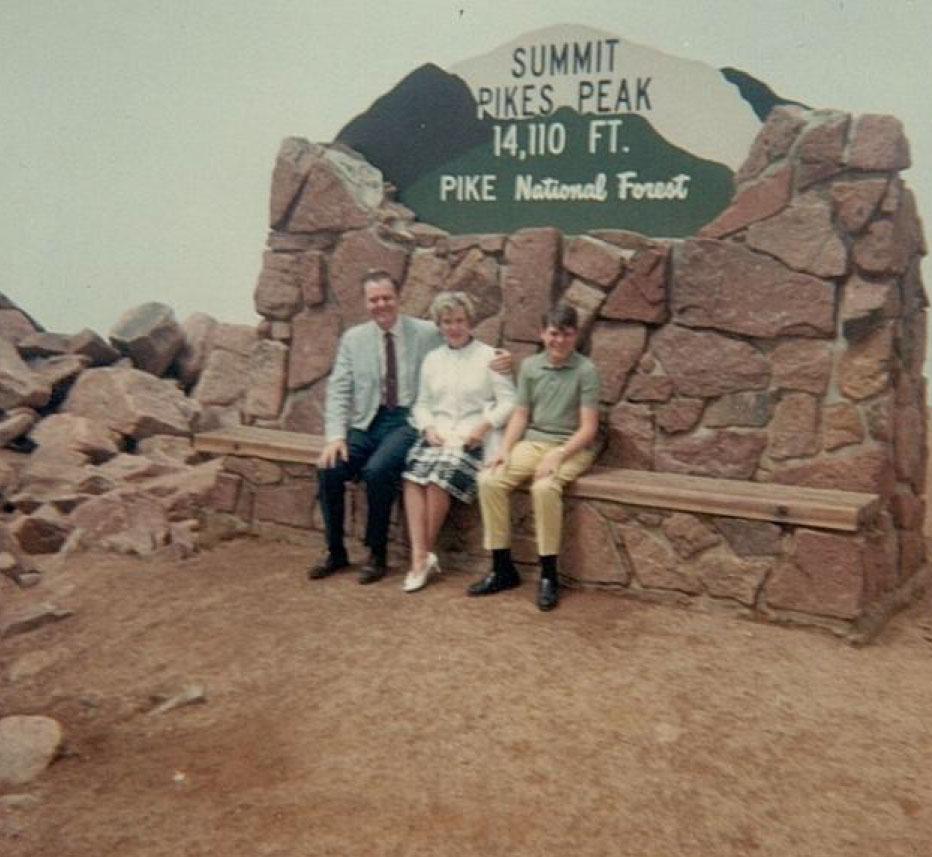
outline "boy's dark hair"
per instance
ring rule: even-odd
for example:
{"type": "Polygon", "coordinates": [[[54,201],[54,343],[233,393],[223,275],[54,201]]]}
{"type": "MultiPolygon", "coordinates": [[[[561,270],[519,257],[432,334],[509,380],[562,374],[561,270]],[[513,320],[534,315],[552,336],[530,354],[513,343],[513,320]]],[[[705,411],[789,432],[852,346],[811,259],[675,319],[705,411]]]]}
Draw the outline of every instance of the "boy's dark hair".
{"type": "Polygon", "coordinates": [[[578,314],[576,308],[569,304],[565,303],[558,303],[542,316],[541,321],[541,325],[542,329],[553,327],[559,329],[569,329],[578,330],[579,326],[578,321],[578,314]]]}
{"type": "Polygon", "coordinates": [[[369,271],[362,277],[361,284],[364,289],[370,283],[374,282],[389,281],[392,285],[396,293],[400,292],[400,287],[389,272],[383,269],[374,269],[369,271]]]}

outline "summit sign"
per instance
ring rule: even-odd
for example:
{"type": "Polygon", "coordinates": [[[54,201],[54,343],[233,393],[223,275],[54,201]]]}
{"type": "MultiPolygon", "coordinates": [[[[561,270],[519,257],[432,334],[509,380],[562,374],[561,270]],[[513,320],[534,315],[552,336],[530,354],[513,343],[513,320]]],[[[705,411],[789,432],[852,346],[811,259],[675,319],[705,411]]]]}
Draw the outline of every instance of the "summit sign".
{"type": "Polygon", "coordinates": [[[724,209],[732,196],[732,177],[767,113],[779,100],[761,83],[733,69],[719,70],[691,61],[674,58],[608,33],[583,27],[560,27],[532,33],[445,71],[429,64],[415,71],[342,130],[337,139],[364,154],[398,189],[398,199],[416,212],[418,218],[453,232],[501,232],[528,226],[553,226],[572,234],[598,228],[622,228],[660,237],[690,236],[724,209]]]}

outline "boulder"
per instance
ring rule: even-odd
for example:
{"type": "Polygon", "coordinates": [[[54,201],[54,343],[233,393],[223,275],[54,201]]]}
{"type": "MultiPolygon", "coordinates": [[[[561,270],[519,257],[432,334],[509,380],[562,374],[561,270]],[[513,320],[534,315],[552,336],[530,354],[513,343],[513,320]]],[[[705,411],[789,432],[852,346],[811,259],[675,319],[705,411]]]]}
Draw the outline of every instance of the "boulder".
{"type": "Polygon", "coordinates": [[[574,279],[563,294],[561,301],[572,306],[577,310],[578,318],[579,342],[584,343],[588,337],[590,330],[605,299],[605,293],[597,287],[589,285],[581,280],[574,279]]]}
{"type": "Polygon", "coordinates": [[[504,335],[506,339],[537,343],[539,337],[541,317],[552,307],[557,267],[561,256],[562,238],[561,233],[553,227],[520,229],[510,236],[505,246],[503,276],[504,320],[505,319],[504,335]]]}
{"type": "Polygon", "coordinates": [[[26,435],[38,419],[38,414],[30,408],[17,408],[7,412],[0,420],[0,446],[5,446],[9,443],[26,435]]]}
{"type": "Polygon", "coordinates": [[[668,401],[673,394],[674,386],[670,378],[661,374],[653,374],[635,373],[630,379],[625,391],[624,397],[627,401],[636,402],[651,402],[662,403],[668,401]]]}
{"type": "Polygon", "coordinates": [[[35,334],[39,330],[27,315],[15,308],[0,308],[0,338],[11,344],[16,345],[23,340],[35,334]]]}
{"type": "Polygon", "coordinates": [[[767,442],[766,435],[760,432],[741,432],[726,430],[707,430],[694,435],[657,439],[654,450],[656,469],[663,472],[680,473],[720,478],[751,479],[754,475],[767,442]]]}
{"type": "Polygon", "coordinates": [[[778,105],[771,110],[752,144],[748,156],[735,175],[735,183],[739,186],[757,177],[771,164],[785,157],[805,125],[811,112],[797,105],[778,105]]]}
{"type": "Polygon", "coordinates": [[[215,347],[208,355],[197,382],[191,392],[191,397],[202,405],[229,405],[238,401],[245,391],[250,356],[215,347]]]}
{"type": "Polygon", "coordinates": [[[266,251],[263,255],[263,263],[254,294],[255,309],[258,314],[270,319],[288,320],[304,306],[310,306],[322,303],[324,299],[323,257],[321,253],[314,251],[303,253],[285,253],[266,251]]]}
{"type": "Polygon", "coordinates": [[[37,332],[20,339],[16,344],[20,355],[27,360],[31,358],[59,356],[69,353],[70,337],[60,333],[44,332],[37,332]]]}
{"type": "Polygon", "coordinates": [[[150,302],[130,309],[121,316],[109,333],[110,343],[122,354],[128,357],[137,368],[160,377],[170,366],[183,343],[183,334],[171,308],[165,304],[150,302]]]}
{"type": "Polygon", "coordinates": [[[32,715],[14,715],[0,719],[0,785],[15,786],[29,783],[42,773],[60,752],[63,740],[63,730],[57,721],[48,717],[32,715]]]}
{"type": "Polygon", "coordinates": [[[663,431],[670,434],[686,432],[692,429],[698,422],[703,413],[705,402],[701,399],[694,399],[682,397],[675,397],[669,401],[659,406],[654,412],[657,426],[663,431]]]}
{"type": "Polygon", "coordinates": [[[169,543],[170,533],[168,516],[162,503],[156,498],[145,496],[134,489],[129,491],[115,491],[87,501],[77,508],[70,516],[70,522],[81,531],[81,546],[85,548],[94,547],[118,552],[143,556],[150,555],[169,543]]]}
{"type": "Polygon", "coordinates": [[[611,410],[608,418],[606,447],[600,458],[601,464],[637,470],[652,470],[654,466],[654,420],[648,406],[622,402],[611,410]]]}
{"type": "Polygon", "coordinates": [[[290,144],[288,139],[282,145],[273,175],[271,226],[277,229],[286,219],[278,214],[282,211],[282,202],[288,195],[288,189],[300,180],[302,185],[286,223],[289,232],[343,231],[364,228],[374,220],[374,213],[384,199],[383,179],[380,171],[356,154],[344,148],[311,145],[309,149],[304,149],[302,140],[297,146],[291,144],[290,163],[285,164],[285,148],[290,144]]]}
{"type": "Polygon", "coordinates": [[[9,526],[9,531],[16,540],[24,553],[31,555],[57,553],[62,546],[73,528],[53,505],[45,504],[31,514],[15,518],[9,526]]]}
{"type": "Polygon", "coordinates": [[[848,182],[836,181],[831,185],[830,193],[838,223],[848,234],[857,234],[865,227],[876,211],[887,189],[888,183],[887,179],[864,179],[864,180],[848,182]]]}
{"type": "Polygon", "coordinates": [[[248,357],[259,338],[256,327],[250,325],[240,324],[218,323],[213,331],[212,340],[212,347],[248,357]]]}
{"type": "Polygon", "coordinates": [[[770,354],[770,362],[772,369],[774,386],[781,389],[791,389],[821,395],[827,392],[832,370],[832,354],[830,345],[809,340],[788,340],[780,343],[770,354]]]}
{"type": "Polygon", "coordinates": [[[786,207],[792,197],[792,167],[786,165],[756,182],[741,186],[731,203],[718,217],[699,231],[698,238],[723,238],[738,232],[752,224],[767,219],[780,212],[786,207]]]}
{"type": "Polygon", "coordinates": [[[292,320],[292,342],[288,354],[287,388],[293,390],[306,387],[325,377],[330,371],[337,349],[341,330],[339,314],[335,309],[329,307],[322,309],[304,311],[292,320]]]}
{"type": "Polygon", "coordinates": [[[811,111],[809,123],[799,136],[793,148],[793,154],[796,161],[796,183],[798,188],[804,188],[837,174],[844,168],[846,139],[851,115],[828,110],[811,111]]]}
{"type": "Polygon", "coordinates": [[[502,303],[502,292],[499,280],[499,266],[495,259],[486,255],[477,247],[469,250],[451,271],[443,284],[445,290],[466,292],[473,300],[476,310],[476,319],[480,320],[493,316],[500,311],[502,303]]]}
{"type": "Polygon", "coordinates": [[[860,614],[864,574],[862,547],[857,537],[833,534],[800,528],[795,535],[793,557],[778,563],[764,590],[767,607],[845,619],[854,619],[860,614]]]}
{"type": "Polygon", "coordinates": [[[193,313],[185,319],[181,326],[182,336],[182,345],[176,356],[173,371],[188,390],[196,383],[206,363],[207,357],[213,345],[214,333],[218,323],[213,317],[205,313],[193,313]]]}
{"type": "Polygon", "coordinates": [[[799,458],[816,454],[820,448],[818,433],[818,402],[815,397],[806,393],[793,392],[785,394],[777,404],[768,432],[769,439],[767,453],[771,459],[799,458]]]}
{"type": "Polygon", "coordinates": [[[690,567],[680,563],[673,549],[660,539],[636,525],[621,524],[618,528],[635,577],[643,587],[651,589],[673,590],[697,595],[702,589],[701,583],[690,567]]]}
{"type": "Polygon", "coordinates": [[[605,584],[628,584],[630,576],[616,545],[611,523],[603,518],[591,504],[582,502],[572,505],[566,517],[564,528],[565,534],[561,560],[562,567],[567,570],[567,576],[576,581],[605,584]]]}
{"type": "Polygon", "coordinates": [[[712,428],[733,427],[737,426],[761,428],[767,425],[772,416],[774,404],[772,395],[766,391],[744,391],[725,395],[709,404],[704,412],[703,425],[712,428]]]}
{"type": "Polygon", "coordinates": [[[668,319],[667,295],[667,273],[669,253],[668,248],[651,246],[635,254],[629,262],[621,279],[611,292],[601,310],[601,316],[610,319],[659,324],[668,319]]]}
{"type": "Polygon", "coordinates": [[[855,447],[849,447],[830,454],[823,454],[807,461],[783,464],[773,467],[772,479],[776,483],[843,490],[888,495],[893,491],[894,473],[890,453],[885,445],[862,445],[855,447]]]}
{"type": "Polygon", "coordinates": [[[284,400],[289,348],[282,343],[266,340],[258,343],[251,354],[248,365],[245,396],[242,411],[247,418],[256,419],[278,419],[284,400]]]}
{"type": "Polygon", "coordinates": [[[179,522],[196,518],[200,511],[208,505],[217,477],[223,468],[223,459],[214,459],[176,472],[146,480],[139,484],[139,490],[144,496],[155,499],[161,504],[169,522],[179,522]]]}
{"type": "Polygon", "coordinates": [[[795,271],[769,257],[755,253],[740,245],[706,239],[684,241],[676,255],[671,287],[671,302],[674,320],[681,325],[715,329],[751,337],[776,337],[794,335],[817,337],[834,337],[835,289],[833,285],[808,274],[795,271]]]}
{"type": "Polygon", "coordinates": [[[897,118],[888,115],[864,114],[856,119],[852,131],[847,160],[849,167],[866,171],[898,171],[911,167],[910,149],[901,123],[897,118]]]}
{"type": "Polygon", "coordinates": [[[708,594],[717,598],[729,598],[749,607],[754,607],[762,585],[773,567],[773,561],[757,559],[751,560],[737,558],[722,551],[705,553],[695,564],[695,572],[708,594]]]}
{"type": "Polygon", "coordinates": [[[121,444],[121,435],[104,424],[88,418],[70,413],[57,413],[44,418],[36,424],[29,435],[30,439],[40,447],[54,447],[79,453],[91,461],[97,463],[107,460],[120,452],[121,444]]]}
{"type": "Polygon", "coordinates": [[[675,512],[665,519],[661,525],[664,533],[676,552],[681,558],[688,559],[720,543],[722,537],[699,517],[687,513],[675,512]]]}
{"type": "Polygon", "coordinates": [[[629,374],[636,365],[644,352],[647,341],[647,328],[640,324],[632,324],[605,322],[595,322],[590,339],[590,357],[598,370],[601,383],[601,399],[612,404],[619,399],[629,374]]]}
{"type": "Polygon", "coordinates": [[[824,278],[839,277],[845,273],[847,266],[847,251],[845,245],[834,230],[831,206],[816,193],[808,193],[800,196],[781,212],[763,221],[751,225],[747,232],[746,241],[748,247],[775,257],[793,269],[824,278]]]}
{"type": "Polygon", "coordinates": [[[69,338],[68,353],[87,356],[90,360],[90,366],[105,366],[110,365],[119,359],[120,353],[95,332],[89,328],[85,328],[69,338]]]}
{"type": "Polygon", "coordinates": [[[765,357],[750,344],[709,331],[697,331],[671,324],[660,329],[653,337],[650,344],[651,351],[660,362],[666,373],[673,381],[676,391],[683,396],[704,398],[745,390],[766,389],[770,375],[770,366],[765,357]]]}
{"type": "Polygon", "coordinates": [[[282,415],[282,428],[289,431],[296,431],[312,434],[324,434],[324,416],[326,385],[326,380],[322,379],[309,387],[289,394],[282,415]]]}
{"type": "Polygon", "coordinates": [[[404,248],[381,240],[374,230],[359,230],[344,234],[332,254],[329,265],[329,282],[331,294],[338,304],[344,325],[349,326],[369,319],[362,281],[363,276],[374,270],[385,270],[398,285],[403,281],[408,254],[404,248]]]}
{"type": "Polygon", "coordinates": [[[723,536],[734,553],[741,557],[764,556],[778,556],[783,552],[782,543],[782,528],[777,524],[764,521],[755,521],[726,517],[714,517],[713,524],[723,536]]]}
{"type": "Polygon", "coordinates": [[[605,289],[611,287],[619,277],[624,267],[624,257],[618,248],[588,236],[580,236],[566,242],[563,253],[563,268],[578,277],[597,284],[605,289]]]}
{"type": "Polygon", "coordinates": [[[71,389],[61,411],[86,417],[126,436],[137,440],[156,434],[189,435],[199,410],[198,403],[187,399],[175,383],[129,367],[107,367],[85,370],[71,389]]]}
{"type": "Polygon", "coordinates": [[[67,354],[58,356],[30,360],[30,369],[51,388],[54,396],[59,396],[63,394],[78,375],[90,365],[90,358],[83,355],[67,354]]]}
{"type": "Polygon", "coordinates": [[[824,407],[822,415],[822,444],[824,449],[828,451],[855,444],[861,443],[865,437],[865,431],[857,408],[849,402],[839,402],[824,407]]]}
{"type": "Polygon", "coordinates": [[[900,314],[899,290],[896,281],[874,282],[868,281],[855,274],[849,277],[844,287],[840,316],[844,335],[849,339],[863,336],[870,328],[878,326],[883,320],[895,318],[900,314]]]}
{"type": "Polygon", "coordinates": [[[849,344],[848,348],[840,359],[838,369],[838,385],[843,394],[854,400],[862,400],[881,392],[889,386],[893,355],[893,330],[892,323],[886,323],[863,338],[849,344]]]}
{"type": "Polygon", "coordinates": [[[433,300],[442,289],[450,270],[450,263],[447,257],[438,255],[432,250],[415,250],[411,255],[400,297],[401,311],[414,317],[427,318],[433,300]]]}
{"type": "Polygon", "coordinates": [[[0,409],[7,411],[20,407],[41,408],[47,404],[52,394],[51,386],[40,376],[33,372],[20,356],[14,344],[0,337],[0,409]]]}
{"type": "Polygon", "coordinates": [[[142,439],[137,446],[137,453],[159,464],[177,465],[194,463],[200,454],[195,451],[191,440],[186,437],[167,435],[155,435],[142,439]]]}

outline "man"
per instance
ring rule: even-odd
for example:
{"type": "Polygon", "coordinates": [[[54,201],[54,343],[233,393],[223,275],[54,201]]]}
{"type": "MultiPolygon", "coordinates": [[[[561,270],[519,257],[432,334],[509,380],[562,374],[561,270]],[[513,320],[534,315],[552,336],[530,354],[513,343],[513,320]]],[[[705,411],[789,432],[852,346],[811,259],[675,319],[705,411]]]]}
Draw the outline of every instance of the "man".
{"type": "Polygon", "coordinates": [[[521,578],[511,559],[509,494],[518,486],[530,480],[537,543],[541,570],[536,606],[547,612],[558,605],[557,559],[561,543],[563,487],[590,467],[597,453],[593,447],[598,431],[599,378],[592,362],[575,350],[578,337],[578,315],[573,307],[562,303],[543,316],[540,335],[545,351],[525,360],[519,374],[516,407],[508,423],[499,454],[479,476],[479,495],[486,548],[492,551],[492,568],[488,576],[468,589],[470,596],[489,595],[518,586],[521,578]]]}
{"type": "MultiPolygon", "coordinates": [[[[325,432],[327,443],[318,460],[319,494],[327,541],[327,555],[307,572],[310,579],[322,579],[350,565],[344,541],[344,483],[359,477],[365,482],[368,508],[365,542],[370,551],[369,561],[362,567],[358,582],[370,585],[383,577],[387,570],[387,546],[390,515],[407,453],[417,434],[408,422],[409,411],[417,393],[421,363],[428,352],[443,342],[434,323],[400,315],[398,287],[386,270],[367,273],[362,282],[367,309],[372,320],[352,327],[341,336],[335,363],[328,382],[325,411],[325,432]]],[[[491,365],[498,371],[511,371],[511,356],[505,352],[491,365]]]]}

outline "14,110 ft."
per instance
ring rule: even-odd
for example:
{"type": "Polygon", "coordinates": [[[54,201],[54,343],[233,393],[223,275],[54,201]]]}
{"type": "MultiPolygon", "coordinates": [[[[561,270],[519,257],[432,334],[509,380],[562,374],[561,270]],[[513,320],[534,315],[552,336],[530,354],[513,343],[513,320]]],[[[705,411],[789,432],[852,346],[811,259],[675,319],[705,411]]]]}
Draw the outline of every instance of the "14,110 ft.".
{"type": "MultiPolygon", "coordinates": [[[[493,125],[493,156],[498,157],[511,157],[519,160],[542,155],[561,155],[566,147],[567,135],[565,125],[559,122],[533,122],[524,124],[493,125]]],[[[589,122],[587,140],[588,154],[600,152],[609,154],[628,153],[628,147],[620,144],[620,132],[623,119],[594,119],[589,122]]]]}

